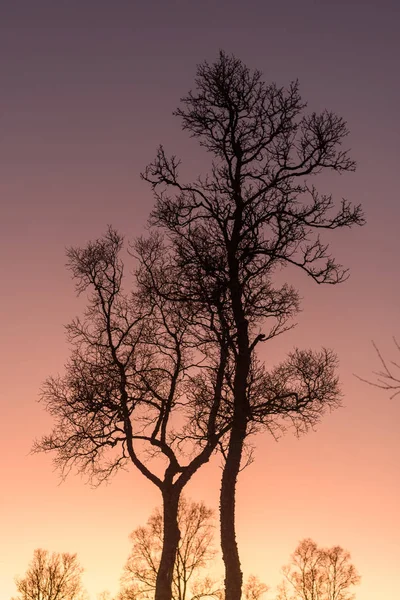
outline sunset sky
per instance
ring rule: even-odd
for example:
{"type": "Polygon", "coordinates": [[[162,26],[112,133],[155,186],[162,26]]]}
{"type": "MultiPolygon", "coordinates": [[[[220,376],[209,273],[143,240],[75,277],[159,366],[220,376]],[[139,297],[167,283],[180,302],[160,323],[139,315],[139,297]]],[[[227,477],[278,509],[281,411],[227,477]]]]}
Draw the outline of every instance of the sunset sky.
{"type": "MultiPolygon", "coordinates": [[[[400,361],[391,337],[400,335],[400,229],[399,168],[400,124],[399,35],[400,3],[387,1],[229,0],[1,0],[0,5],[0,254],[1,307],[0,466],[0,600],[8,600],[15,592],[14,577],[25,572],[35,548],[77,553],[91,600],[104,590],[118,592],[119,579],[130,548],[128,533],[145,522],[160,499],[158,490],[133,469],[118,475],[109,484],[93,490],[77,475],[61,484],[48,456],[29,454],[34,439],[50,431],[52,421],[36,400],[45,377],[62,372],[68,353],[63,328],[82,308],[65,265],[65,248],[99,237],[110,223],[130,239],[142,233],[154,198],[138,174],[153,158],[159,142],[170,152],[182,156],[188,173],[207,172],[208,159],[180,129],[180,122],[171,114],[193,83],[197,63],[215,59],[220,48],[235,54],[249,66],[263,71],[265,80],[284,85],[297,78],[309,110],[332,109],[347,120],[351,133],[347,142],[358,165],[356,173],[321,178],[320,189],[364,205],[368,225],[328,236],[333,254],[352,271],[350,279],[341,286],[318,286],[297,273],[294,279],[303,299],[297,327],[264,347],[263,356],[269,366],[282,359],[293,347],[333,348],[339,355],[345,407],[325,417],[317,431],[299,439],[289,434],[277,443],[267,435],[257,439],[256,461],[240,475],[237,512],[238,534],[244,574],[254,573],[273,588],[280,582],[282,568],[300,539],[311,536],[319,545],[340,545],[349,550],[362,578],[356,600],[399,600],[400,583],[400,399],[361,383],[353,374],[368,378],[380,367],[370,340],[374,340],[386,357],[400,361]]],[[[194,477],[187,494],[217,509],[220,473],[218,457],[194,477]]]]}

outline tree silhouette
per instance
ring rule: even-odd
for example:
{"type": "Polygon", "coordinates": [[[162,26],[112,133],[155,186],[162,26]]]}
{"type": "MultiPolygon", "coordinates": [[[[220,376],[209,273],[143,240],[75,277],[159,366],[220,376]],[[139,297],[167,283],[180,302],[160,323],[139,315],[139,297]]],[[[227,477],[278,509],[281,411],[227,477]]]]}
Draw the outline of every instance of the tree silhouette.
{"type": "Polygon", "coordinates": [[[35,443],[34,451],[53,452],[54,462],[64,478],[74,466],[95,484],[102,482],[130,462],[161,491],[163,503],[163,544],[157,575],[155,600],[170,600],[176,552],[179,544],[178,505],[181,492],[196,470],[208,460],[229,427],[218,415],[222,400],[226,355],[223,339],[213,340],[218,331],[207,328],[207,335],[201,335],[201,324],[196,321],[191,304],[177,310],[173,303],[157,294],[157,274],[151,265],[151,248],[144,242],[138,242],[138,266],[135,291],[127,295],[123,289],[123,264],[120,256],[123,240],[111,227],[104,237],[81,248],[68,250],[69,265],[76,283],[77,293],[88,293],[88,305],[83,317],[76,319],[66,328],[72,351],[63,376],[51,377],[44,384],[40,400],[55,421],[53,431],[35,443]],[[202,421],[208,433],[203,441],[186,438],[186,429],[196,418],[197,407],[202,405],[202,421]],[[153,278],[154,284],[148,294],[142,282],[144,274],[153,278]],[[148,262],[144,268],[140,252],[148,262]],[[200,380],[204,383],[202,389],[197,385],[200,380]]]}
{"type": "Polygon", "coordinates": [[[253,575],[250,575],[243,587],[244,600],[261,600],[264,594],[269,590],[268,586],[260,581],[259,578],[253,575]]]}
{"type": "Polygon", "coordinates": [[[355,567],[350,561],[350,554],[338,545],[331,548],[319,548],[312,539],[304,539],[299,544],[292,556],[290,564],[283,568],[285,579],[280,587],[277,600],[351,600],[355,597],[351,589],[360,582],[360,577],[355,567]]]}
{"type": "Polygon", "coordinates": [[[84,600],[85,596],[82,588],[81,577],[83,570],[79,565],[76,554],[56,553],[49,554],[48,550],[36,549],[31,562],[25,576],[21,578],[16,578],[16,585],[18,592],[18,596],[12,600],[84,600]]]}
{"type": "MultiPolygon", "coordinates": [[[[207,600],[220,597],[219,591],[214,581],[204,575],[204,571],[210,564],[216,553],[213,544],[214,527],[213,520],[213,511],[205,506],[203,502],[198,503],[189,501],[182,496],[179,502],[178,521],[181,534],[175,562],[173,578],[172,595],[173,600],[207,600]]],[[[131,553],[124,568],[122,599],[134,598],[140,600],[154,597],[159,566],[163,543],[163,517],[161,509],[156,509],[150,517],[145,527],[140,527],[133,531],[130,537],[133,545],[131,553]]]]}
{"type": "Polygon", "coordinates": [[[299,295],[291,285],[279,283],[278,273],[285,266],[297,267],[318,283],[335,284],[346,280],[347,272],[334,259],[320,236],[321,232],[363,224],[361,208],[343,200],[337,210],[331,195],[321,194],[312,183],[312,178],[323,171],[352,172],[356,167],[342,144],[348,133],[345,121],[330,111],[307,114],[296,81],[286,89],[264,83],[260,71],[250,71],[239,59],[221,52],[215,64],[203,63],[197,69],[196,88],[183,98],[176,113],[183,126],[212,156],[210,172],[187,184],[180,175],[180,161],[174,156],[168,157],[161,145],[155,159],[143,173],[143,178],[152,184],[156,200],[151,222],[165,234],[164,247],[159,240],[152,243],[163,253],[160,265],[171,277],[163,292],[164,296],[197,306],[197,314],[209,313],[209,322],[218,322],[228,341],[230,360],[226,376],[233,398],[226,407],[231,423],[229,438],[222,445],[225,458],[220,497],[221,541],[225,570],[226,600],[240,600],[242,577],[235,533],[235,489],[248,433],[276,424],[276,414],[289,415],[305,430],[319,419],[325,408],[338,406],[338,389],[333,377],[334,356],[326,351],[318,355],[296,351],[274,374],[283,373],[283,382],[265,372],[255,357],[260,343],[283,332],[299,309],[299,295]],[[286,384],[298,373],[309,395],[286,384]],[[314,394],[316,380],[319,393],[314,394]],[[168,252],[173,258],[168,265],[168,252]]]}

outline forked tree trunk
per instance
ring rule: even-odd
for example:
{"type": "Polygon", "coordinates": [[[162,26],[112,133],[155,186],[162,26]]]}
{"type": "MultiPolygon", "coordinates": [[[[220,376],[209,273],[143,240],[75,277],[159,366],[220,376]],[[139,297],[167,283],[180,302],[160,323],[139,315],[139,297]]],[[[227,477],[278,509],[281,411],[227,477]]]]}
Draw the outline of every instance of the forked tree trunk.
{"type": "Polygon", "coordinates": [[[236,483],[239,472],[244,442],[246,435],[246,419],[241,419],[232,427],[228,452],[222,476],[220,495],[220,514],[221,546],[225,570],[225,600],[240,600],[243,580],[237,543],[236,539],[235,518],[236,483]]]}
{"type": "Polygon", "coordinates": [[[172,590],[173,574],[177,550],[180,539],[180,531],[178,521],[178,507],[180,492],[182,490],[177,490],[172,487],[163,490],[163,548],[156,581],[155,600],[171,600],[172,596],[172,590]]]}

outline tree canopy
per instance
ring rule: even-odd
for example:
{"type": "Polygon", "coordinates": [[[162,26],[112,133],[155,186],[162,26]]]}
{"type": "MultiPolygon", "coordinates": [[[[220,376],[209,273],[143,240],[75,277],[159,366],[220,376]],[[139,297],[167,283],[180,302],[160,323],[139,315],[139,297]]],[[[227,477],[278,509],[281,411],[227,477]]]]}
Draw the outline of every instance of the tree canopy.
{"type": "Polygon", "coordinates": [[[76,554],[62,553],[55,553],[50,554],[47,550],[41,549],[35,549],[32,560],[24,577],[16,577],[16,584],[18,596],[11,600],[85,600],[86,596],[82,588],[81,576],[83,571],[78,562],[76,554]]]}

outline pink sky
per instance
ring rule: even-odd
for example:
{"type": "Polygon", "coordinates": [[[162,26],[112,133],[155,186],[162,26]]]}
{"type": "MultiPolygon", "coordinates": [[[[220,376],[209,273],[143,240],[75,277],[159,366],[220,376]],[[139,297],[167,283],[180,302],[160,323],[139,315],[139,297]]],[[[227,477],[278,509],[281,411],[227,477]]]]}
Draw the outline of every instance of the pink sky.
{"type": "MultiPolygon", "coordinates": [[[[14,576],[24,573],[36,547],[76,553],[85,570],[84,581],[92,600],[105,588],[115,593],[129,550],[128,533],[143,523],[160,500],[157,490],[133,469],[94,491],[74,475],[61,485],[48,457],[28,455],[34,438],[48,432],[52,422],[36,402],[41,383],[49,375],[61,372],[68,353],[63,328],[80,310],[65,262],[65,246],[81,245],[102,234],[109,223],[131,238],[141,233],[153,202],[150,189],[139,178],[139,173],[152,158],[159,143],[184,158],[188,172],[206,171],[207,163],[194,142],[187,139],[170,113],[193,84],[196,63],[214,59],[221,46],[282,85],[297,77],[310,110],[332,109],[347,119],[351,134],[348,142],[359,165],[356,174],[323,179],[321,189],[363,203],[368,223],[365,228],[331,235],[333,252],[351,271],[351,280],[338,287],[320,287],[295,274],[304,301],[297,328],[264,347],[265,360],[272,365],[294,347],[332,347],[339,355],[345,407],[325,418],[318,431],[298,440],[289,434],[277,444],[266,436],[257,439],[256,462],[241,474],[238,491],[238,533],[245,574],[252,572],[273,587],[281,580],[280,570],[301,538],[311,537],[320,545],[338,544],[349,550],[362,578],[356,600],[398,600],[400,552],[400,401],[355,379],[354,373],[367,377],[379,366],[370,342],[373,338],[388,358],[400,360],[390,338],[400,334],[399,220],[398,168],[400,84],[397,76],[399,8],[396,3],[320,3],[290,1],[280,8],[261,1],[232,1],[192,3],[170,0],[145,4],[101,1],[59,3],[24,0],[2,4],[0,27],[0,136],[1,361],[0,482],[0,599],[8,600],[15,593],[14,576]]],[[[220,471],[217,458],[194,478],[187,491],[217,509],[220,471]]]]}

